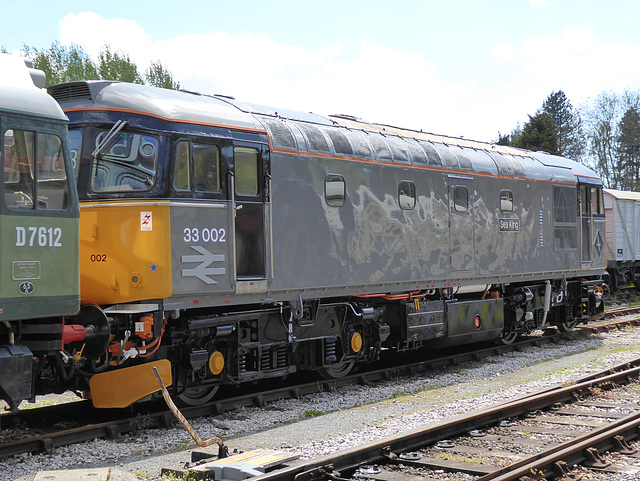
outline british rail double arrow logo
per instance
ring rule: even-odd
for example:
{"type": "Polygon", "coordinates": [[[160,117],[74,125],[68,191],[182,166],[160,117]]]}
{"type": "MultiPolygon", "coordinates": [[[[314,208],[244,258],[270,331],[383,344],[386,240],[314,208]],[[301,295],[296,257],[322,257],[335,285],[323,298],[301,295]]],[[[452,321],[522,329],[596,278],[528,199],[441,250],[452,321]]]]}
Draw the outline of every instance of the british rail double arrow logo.
{"type": "Polygon", "coordinates": [[[207,284],[217,284],[217,281],[208,276],[223,275],[227,272],[225,267],[210,267],[213,262],[225,262],[225,254],[213,254],[203,247],[199,246],[188,246],[200,254],[194,255],[181,255],[181,263],[200,263],[197,267],[186,269],[182,269],[181,273],[183,277],[195,276],[207,284]]]}

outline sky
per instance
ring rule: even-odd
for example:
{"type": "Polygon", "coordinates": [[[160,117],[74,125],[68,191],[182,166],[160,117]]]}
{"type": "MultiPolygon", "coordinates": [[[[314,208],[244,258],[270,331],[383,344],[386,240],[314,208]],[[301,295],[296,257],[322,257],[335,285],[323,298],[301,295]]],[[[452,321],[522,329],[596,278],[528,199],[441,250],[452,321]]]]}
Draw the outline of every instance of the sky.
{"type": "Polygon", "coordinates": [[[53,42],[81,45],[94,58],[105,44],[128,55],[143,71],[155,60],[169,69],[182,88],[203,93],[229,95],[246,102],[321,114],[348,114],[367,121],[490,142],[528,120],[552,92],[562,90],[576,109],[605,91],[640,90],[640,3],[636,0],[437,0],[214,0],[182,1],[112,0],[104,2],[34,0],[25,4],[13,1],[3,6],[0,46],[15,54],[24,45],[47,50],[53,42]]]}

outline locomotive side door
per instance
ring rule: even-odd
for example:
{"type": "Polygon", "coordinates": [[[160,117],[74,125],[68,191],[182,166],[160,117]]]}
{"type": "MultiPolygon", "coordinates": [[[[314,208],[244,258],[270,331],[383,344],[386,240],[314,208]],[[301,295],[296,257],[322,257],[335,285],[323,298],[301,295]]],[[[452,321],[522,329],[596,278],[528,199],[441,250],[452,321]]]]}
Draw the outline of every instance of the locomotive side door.
{"type": "Polygon", "coordinates": [[[581,227],[581,251],[582,263],[592,263],[595,268],[604,265],[604,250],[605,240],[604,228],[605,224],[604,211],[604,204],[602,196],[602,187],[583,183],[579,185],[579,207],[581,227]]]}
{"type": "Polygon", "coordinates": [[[253,145],[243,145],[235,144],[233,151],[233,163],[229,168],[229,194],[232,206],[233,246],[235,263],[234,265],[235,289],[237,293],[253,293],[266,292],[267,286],[269,233],[271,228],[269,212],[269,187],[267,171],[267,150],[253,145]]]}
{"type": "Polygon", "coordinates": [[[473,179],[469,177],[457,176],[449,176],[449,203],[450,207],[449,240],[451,264],[451,271],[475,271],[474,225],[473,198],[473,179]]]}

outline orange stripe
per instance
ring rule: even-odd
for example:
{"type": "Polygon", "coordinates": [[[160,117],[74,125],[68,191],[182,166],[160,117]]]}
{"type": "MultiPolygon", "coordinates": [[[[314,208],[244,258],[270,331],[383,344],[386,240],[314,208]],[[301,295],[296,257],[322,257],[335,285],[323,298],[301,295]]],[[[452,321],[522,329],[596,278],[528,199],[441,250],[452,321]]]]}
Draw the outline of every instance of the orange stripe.
{"type": "Polygon", "coordinates": [[[239,130],[253,132],[263,133],[267,134],[266,130],[246,127],[240,127],[231,125],[210,123],[197,120],[178,119],[166,117],[146,112],[129,109],[116,108],[94,107],[84,107],[80,108],[74,108],[64,109],[64,112],[100,111],[120,112],[140,115],[159,119],[171,122],[181,123],[195,125],[201,125],[239,130]]]}
{"type": "Polygon", "coordinates": [[[601,180],[601,177],[600,177],[596,175],[589,175],[578,173],[573,173],[573,176],[576,177],[580,176],[581,177],[585,177],[597,179],[601,180]]]}

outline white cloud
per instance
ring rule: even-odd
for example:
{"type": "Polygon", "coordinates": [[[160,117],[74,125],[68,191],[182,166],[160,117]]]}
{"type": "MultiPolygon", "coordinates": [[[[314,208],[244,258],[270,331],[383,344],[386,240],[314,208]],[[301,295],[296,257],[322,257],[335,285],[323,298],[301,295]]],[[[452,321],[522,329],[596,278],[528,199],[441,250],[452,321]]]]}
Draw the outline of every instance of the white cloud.
{"type": "Polygon", "coordinates": [[[129,54],[130,58],[144,71],[154,58],[149,58],[148,52],[152,44],[150,36],[134,21],[121,18],[111,19],[105,19],[94,12],[84,12],[76,14],[68,14],[59,22],[61,43],[64,45],[77,44],[82,46],[94,59],[106,44],[114,51],[119,51],[129,54]]]}
{"type": "Polygon", "coordinates": [[[340,43],[332,43],[313,50],[279,43],[265,33],[244,33],[235,35],[223,32],[191,34],[154,42],[136,22],[123,19],[104,19],[92,12],[66,16],[60,24],[62,44],[78,43],[94,56],[107,42],[113,49],[128,52],[142,71],[154,60],[161,60],[185,89],[211,94],[217,93],[231,95],[240,100],[281,108],[295,109],[323,114],[343,113],[357,116],[366,120],[439,133],[489,141],[497,137],[497,132],[507,133],[539,108],[551,91],[562,89],[575,106],[605,90],[626,88],[639,78],[640,65],[633,61],[640,56],[640,47],[629,43],[607,44],[599,39],[594,28],[569,28],[559,34],[527,39],[517,44],[499,44],[494,47],[491,58],[482,59],[482,70],[469,69],[468,75],[456,81],[443,81],[443,72],[449,65],[437,65],[421,54],[363,41],[356,55],[346,55],[340,43]]]}
{"type": "Polygon", "coordinates": [[[605,43],[597,36],[595,27],[568,28],[561,33],[542,37],[529,38],[518,45],[499,44],[493,50],[493,57],[500,66],[498,70],[512,74],[504,81],[504,88],[501,94],[513,99],[520,111],[521,121],[527,121],[524,113],[533,114],[552,91],[563,90],[575,107],[586,100],[606,90],[621,90],[637,86],[640,79],[640,65],[635,61],[640,55],[640,46],[629,43],[605,43]]]}
{"type": "Polygon", "coordinates": [[[473,83],[466,81],[448,84],[438,79],[436,66],[417,54],[362,41],[358,57],[325,65],[308,73],[303,82],[322,101],[318,103],[331,113],[345,113],[355,115],[371,121],[424,130],[463,133],[460,120],[463,115],[452,115],[455,110],[464,111],[466,102],[472,97],[473,83]]]}
{"type": "Polygon", "coordinates": [[[467,131],[464,125],[465,111],[474,97],[472,82],[464,81],[448,84],[438,79],[435,65],[416,53],[401,51],[363,41],[357,56],[345,59],[340,43],[329,44],[314,50],[306,50],[298,46],[280,44],[264,33],[234,35],[222,32],[186,35],[154,43],[136,22],[120,19],[106,20],[93,12],[67,15],[60,24],[62,44],[79,43],[93,56],[107,43],[115,50],[126,51],[142,70],[153,60],[160,59],[184,88],[210,94],[219,93],[233,96],[244,101],[323,114],[346,113],[376,122],[443,133],[462,135],[467,131]]]}
{"type": "Polygon", "coordinates": [[[530,0],[530,3],[533,7],[548,6],[548,4],[547,0],[530,0]]]}
{"type": "Polygon", "coordinates": [[[249,93],[255,102],[255,95],[271,97],[290,90],[308,70],[331,62],[333,58],[339,55],[341,48],[338,43],[316,50],[307,51],[297,46],[279,44],[264,33],[234,35],[222,32],[214,32],[207,34],[190,34],[154,44],[151,55],[156,55],[175,75],[185,88],[210,93],[220,93],[243,98],[249,93]]]}
{"type": "Polygon", "coordinates": [[[640,56],[640,46],[629,43],[606,44],[598,38],[593,27],[588,28],[569,28],[559,35],[527,39],[518,46],[497,45],[494,50],[494,57],[505,64],[517,62],[525,62],[526,66],[522,72],[521,82],[549,86],[556,83],[561,88],[575,92],[576,96],[582,99],[608,89],[622,89],[637,81],[640,70],[640,65],[633,60],[640,56]]]}

